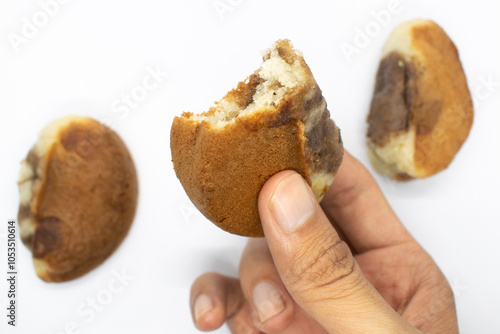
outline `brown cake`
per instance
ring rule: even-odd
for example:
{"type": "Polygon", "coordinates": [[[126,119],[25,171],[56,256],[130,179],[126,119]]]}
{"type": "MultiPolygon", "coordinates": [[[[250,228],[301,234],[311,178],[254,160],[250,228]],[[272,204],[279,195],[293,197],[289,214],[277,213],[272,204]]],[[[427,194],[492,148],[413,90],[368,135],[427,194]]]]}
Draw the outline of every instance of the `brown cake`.
{"type": "Polygon", "coordinates": [[[473,110],[472,101],[456,47],[444,31],[435,22],[424,20],[412,20],[399,25],[391,34],[383,49],[383,53],[376,79],[375,88],[368,121],[368,147],[372,164],[377,171],[397,180],[405,180],[430,176],[444,169],[449,165],[469,134],[473,119],[473,110]]]}
{"type": "Polygon", "coordinates": [[[243,81],[207,112],[197,115],[187,112],[174,119],[171,131],[171,147],[174,169],[188,196],[199,210],[210,220],[225,231],[244,236],[263,236],[257,205],[258,195],[263,184],[274,174],[283,170],[294,170],[301,174],[312,188],[319,202],[333,180],[342,160],[343,150],[340,131],[332,120],[321,91],[316,82],[300,51],[294,50],[289,40],[279,40],[263,54],[263,62],[258,70],[243,81]]]}
{"type": "Polygon", "coordinates": [[[136,206],[138,189],[136,173],[132,159],[125,145],[116,133],[93,119],[71,116],[54,121],[42,130],[36,143],[22,163],[19,179],[20,203],[18,219],[22,241],[31,250],[36,273],[41,279],[51,282],[67,281],[78,277],[93,269],[106,259],[118,246],[126,235],[133,220],[136,206]]]}

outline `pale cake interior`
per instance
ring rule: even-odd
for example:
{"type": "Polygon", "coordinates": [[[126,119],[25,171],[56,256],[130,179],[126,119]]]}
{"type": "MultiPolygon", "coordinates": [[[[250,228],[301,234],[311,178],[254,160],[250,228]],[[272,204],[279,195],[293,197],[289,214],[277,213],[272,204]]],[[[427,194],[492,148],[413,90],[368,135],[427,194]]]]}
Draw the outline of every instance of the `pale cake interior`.
{"type": "MultiPolygon", "coordinates": [[[[419,173],[416,169],[414,160],[415,150],[416,130],[412,125],[407,132],[391,136],[391,140],[381,148],[369,142],[368,151],[371,163],[379,173],[393,177],[401,173],[409,175],[411,177],[418,177],[419,173]]],[[[412,34],[411,30],[416,26],[428,24],[428,21],[420,19],[415,19],[403,23],[396,27],[391,33],[382,50],[382,59],[388,56],[390,53],[395,52],[404,57],[407,61],[411,62],[417,51],[412,47],[412,34]]]]}
{"type": "Polygon", "coordinates": [[[200,122],[205,121],[210,123],[214,128],[222,128],[228,124],[233,123],[236,118],[251,114],[260,110],[266,110],[270,108],[277,107],[287,93],[296,87],[305,82],[306,76],[297,58],[292,64],[287,63],[279,54],[277,49],[273,48],[265,51],[264,56],[266,60],[262,63],[260,68],[256,73],[261,79],[260,83],[256,86],[252,101],[248,104],[242,106],[233,101],[226,99],[226,97],[217,103],[214,113],[194,115],[189,119],[200,122]]]}

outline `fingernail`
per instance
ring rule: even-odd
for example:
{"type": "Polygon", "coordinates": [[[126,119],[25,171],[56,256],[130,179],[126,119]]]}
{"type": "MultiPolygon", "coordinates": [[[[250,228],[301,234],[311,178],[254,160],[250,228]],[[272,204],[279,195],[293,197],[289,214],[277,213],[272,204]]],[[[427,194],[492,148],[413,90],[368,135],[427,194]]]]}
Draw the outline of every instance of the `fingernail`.
{"type": "Polygon", "coordinates": [[[298,174],[289,176],[279,183],[270,201],[270,209],[275,219],[287,233],[293,232],[297,228],[307,221],[309,217],[313,214],[316,204],[316,200],[310,189],[303,178],[298,174]]]}
{"type": "Polygon", "coordinates": [[[267,282],[263,282],[258,284],[255,288],[253,292],[253,302],[257,310],[259,318],[262,323],[279,313],[285,309],[285,305],[281,294],[277,288],[272,284],[267,282]]]}
{"type": "Polygon", "coordinates": [[[212,300],[209,296],[205,294],[200,294],[197,298],[194,305],[194,309],[195,321],[198,322],[201,316],[212,310],[214,306],[213,305],[212,300]]]}

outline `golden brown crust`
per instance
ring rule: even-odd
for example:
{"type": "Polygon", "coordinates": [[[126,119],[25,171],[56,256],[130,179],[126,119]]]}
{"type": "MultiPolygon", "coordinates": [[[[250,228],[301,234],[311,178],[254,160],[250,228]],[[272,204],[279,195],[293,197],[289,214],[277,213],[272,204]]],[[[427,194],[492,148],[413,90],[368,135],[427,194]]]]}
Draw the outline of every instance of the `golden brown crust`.
{"type": "Polygon", "coordinates": [[[384,161],[380,149],[394,144],[394,149],[409,152],[406,156],[401,155],[402,162],[395,168],[388,169],[391,177],[405,180],[417,177],[427,177],[444,169],[449,165],[467,137],[472,125],[473,115],[473,107],[464,72],[455,45],[441,28],[435,22],[418,20],[404,24],[406,37],[401,39],[401,32],[398,36],[400,45],[393,41],[387,41],[393,46],[381,61],[377,76],[374,94],[368,121],[369,125],[368,134],[369,144],[374,154],[384,161]],[[405,134],[408,138],[402,143],[401,139],[405,134]]]}
{"type": "Polygon", "coordinates": [[[421,52],[421,65],[425,72],[421,76],[420,83],[417,88],[418,96],[415,100],[414,115],[414,121],[417,126],[417,134],[415,152],[415,164],[417,169],[424,170],[426,176],[432,175],[444,169],[449,165],[467,137],[471,128],[473,119],[473,106],[465,75],[455,46],[451,40],[439,26],[433,22],[428,25],[416,27],[413,31],[414,35],[413,46],[421,52]],[[433,127],[427,126],[426,119],[430,119],[436,110],[440,112],[438,120],[433,127]]]}
{"type": "MultiPolygon", "coordinates": [[[[171,147],[174,169],[188,196],[199,210],[210,220],[222,229],[235,234],[255,237],[264,236],[257,208],[258,195],[263,184],[273,175],[282,170],[294,170],[301,174],[311,186],[313,181],[311,177],[314,173],[331,175],[332,179],[341,162],[343,152],[340,131],[331,119],[320,90],[303,58],[294,51],[288,41],[278,41],[275,46],[282,58],[290,64],[298,60],[306,76],[305,82],[287,93],[278,105],[240,117],[220,128],[216,128],[208,122],[193,120],[193,113],[186,113],[174,119],[171,131],[171,147]]],[[[261,81],[257,71],[225,96],[222,100],[233,102],[242,108],[250,104],[257,86],[261,81]]],[[[216,112],[214,107],[202,115],[212,115],[216,112]]],[[[323,187],[318,197],[327,190],[323,187]]]]}
{"type": "Polygon", "coordinates": [[[21,203],[18,217],[21,231],[24,235],[23,242],[31,249],[37,273],[43,280],[55,282],[71,280],[88,272],[105,260],[118,246],[126,235],[133,220],[136,206],[138,188],[136,172],[132,159],[125,145],[116,133],[91,118],[76,118],[66,122],[55,130],[55,141],[42,153],[36,145],[30,152],[26,161],[32,168],[34,175],[32,179],[20,181],[20,188],[23,182],[34,182],[32,197],[29,203],[21,203]],[[22,232],[30,228],[30,223],[35,225],[34,231],[22,232]]]}
{"type": "Polygon", "coordinates": [[[226,130],[214,133],[183,118],[175,118],[171,136],[178,139],[172,141],[172,156],[175,163],[175,170],[188,195],[195,205],[207,218],[223,229],[231,233],[249,236],[262,236],[263,232],[260,224],[254,224],[259,218],[257,207],[257,198],[261,187],[270,176],[282,170],[290,169],[295,170],[307,178],[303,147],[303,125],[296,121],[281,126],[266,128],[256,131],[246,123],[238,120],[226,130]]]}

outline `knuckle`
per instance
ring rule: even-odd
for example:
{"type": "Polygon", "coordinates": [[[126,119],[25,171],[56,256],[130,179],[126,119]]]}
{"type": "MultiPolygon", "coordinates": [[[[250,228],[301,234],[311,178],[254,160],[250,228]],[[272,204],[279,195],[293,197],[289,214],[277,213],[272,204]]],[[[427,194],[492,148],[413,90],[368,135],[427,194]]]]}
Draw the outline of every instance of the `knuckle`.
{"type": "Polygon", "coordinates": [[[217,285],[217,283],[221,281],[223,276],[216,272],[207,272],[196,278],[196,280],[192,283],[191,290],[191,294],[193,295],[200,291],[204,291],[207,287],[217,285]]]}
{"type": "Polygon", "coordinates": [[[342,285],[347,279],[353,275],[355,267],[355,260],[347,244],[336,236],[332,236],[320,242],[312,240],[301,256],[298,255],[292,275],[295,277],[297,286],[309,287],[313,289],[325,287],[338,286],[342,285]]]}

